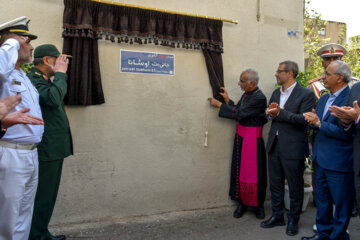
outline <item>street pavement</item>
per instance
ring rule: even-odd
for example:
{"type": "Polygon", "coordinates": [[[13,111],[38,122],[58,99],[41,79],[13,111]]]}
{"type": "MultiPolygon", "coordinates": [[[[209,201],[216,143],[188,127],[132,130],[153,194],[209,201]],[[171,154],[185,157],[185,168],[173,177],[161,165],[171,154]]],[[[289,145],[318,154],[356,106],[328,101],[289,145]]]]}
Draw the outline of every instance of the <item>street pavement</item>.
{"type": "MultiPolygon", "coordinates": [[[[62,234],[66,234],[68,240],[113,240],[182,240],[249,240],[253,239],[266,240],[301,239],[302,236],[313,236],[312,227],[315,221],[316,208],[310,202],[307,210],[301,215],[301,219],[299,223],[299,234],[293,237],[285,235],[286,226],[277,227],[269,229],[264,229],[259,226],[261,221],[255,218],[255,214],[250,211],[246,212],[243,217],[236,219],[232,217],[235,206],[193,211],[174,212],[152,216],[146,216],[123,219],[109,219],[98,222],[89,223],[52,226],[53,233],[62,234]]],[[[350,239],[360,239],[360,218],[352,218],[349,226],[350,234],[350,239]]],[[[266,216],[265,220],[270,216],[271,210],[269,201],[265,204],[266,216]]]]}

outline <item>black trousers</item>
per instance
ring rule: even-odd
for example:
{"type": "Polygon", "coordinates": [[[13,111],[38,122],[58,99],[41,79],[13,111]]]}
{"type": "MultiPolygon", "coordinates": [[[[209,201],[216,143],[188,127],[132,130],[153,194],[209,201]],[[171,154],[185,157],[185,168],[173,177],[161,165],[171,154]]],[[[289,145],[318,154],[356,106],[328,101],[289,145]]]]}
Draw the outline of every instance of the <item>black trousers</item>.
{"type": "Polygon", "coordinates": [[[304,179],[303,181],[304,163],[305,159],[286,159],[281,156],[280,151],[280,147],[276,138],[269,154],[269,159],[268,163],[269,171],[269,179],[271,196],[272,212],[273,217],[279,217],[283,215],[285,211],[284,202],[284,183],[286,177],[288,184],[289,188],[290,202],[290,209],[287,215],[288,219],[293,221],[298,222],[301,214],[304,194],[304,179]]]}
{"type": "MultiPolygon", "coordinates": [[[[354,174],[355,187],[356,193],[356,203],[355,203],[358,210],[360,213],[360,175],[356,174],[354,174]]],[[[354,161],[356,160],[355,158],[354,161]]]]}

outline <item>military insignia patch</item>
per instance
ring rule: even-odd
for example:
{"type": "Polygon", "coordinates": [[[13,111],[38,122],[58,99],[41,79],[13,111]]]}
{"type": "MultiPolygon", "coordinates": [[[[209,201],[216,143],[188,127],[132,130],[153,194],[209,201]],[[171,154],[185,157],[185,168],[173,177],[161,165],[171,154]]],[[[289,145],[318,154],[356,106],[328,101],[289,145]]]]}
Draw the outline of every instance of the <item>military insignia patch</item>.
{"type": "Polygon", "coordinates": [[[330,90],[326,89],[324,89],[320,91],[320,96],[322,96],[330,92],[330,90]]]}
{"type": "Polygon", "coordinates": [[[11,84],[14,85],[21,85],[21,82],[16,80],[17,79],[12,79],[12,80],[11,84]]]}

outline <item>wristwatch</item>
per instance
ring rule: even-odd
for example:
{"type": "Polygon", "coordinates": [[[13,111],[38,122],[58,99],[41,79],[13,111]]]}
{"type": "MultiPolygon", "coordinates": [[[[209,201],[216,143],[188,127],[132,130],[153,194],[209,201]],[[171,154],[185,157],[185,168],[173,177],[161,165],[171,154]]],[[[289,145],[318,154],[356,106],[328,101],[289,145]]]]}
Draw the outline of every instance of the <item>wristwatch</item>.
{"type": "Polygon", "coordinates": [[[2,125],[1,122],[0,120],[0,123],[1,129],[0,136],[3,136],[7,130],[7,129],[1,126],[2,125]]]}

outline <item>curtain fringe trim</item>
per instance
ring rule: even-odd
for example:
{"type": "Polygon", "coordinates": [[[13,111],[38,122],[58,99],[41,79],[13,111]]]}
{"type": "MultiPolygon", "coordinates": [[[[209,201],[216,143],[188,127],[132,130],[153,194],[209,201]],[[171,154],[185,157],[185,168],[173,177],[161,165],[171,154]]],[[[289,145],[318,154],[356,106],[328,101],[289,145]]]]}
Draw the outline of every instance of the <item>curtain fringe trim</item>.
{"type": "Polygon", "coordinates": [[[197,50],[202,49],[206,49],[212,51],[223,53],[224,51],[222,45],[218,43],[214,43],[198,40],[190,40],[176,39],[172,40],[160,38],[153,35],[145,36],[139,36],[136,34],[128,34],[124,33],[120,34],[115,34],[110,32],[98,31],[94,31],[90,29],[74,29],[64,28],[62,35],[63,38],[78,38],[78,37],[94,39],[104,39],[113,42],[135,44],[133,43],[142,44],[153,44],[158,45],[175,48],[192,49],[197,50]]]}

